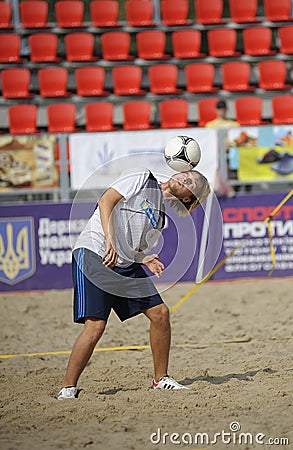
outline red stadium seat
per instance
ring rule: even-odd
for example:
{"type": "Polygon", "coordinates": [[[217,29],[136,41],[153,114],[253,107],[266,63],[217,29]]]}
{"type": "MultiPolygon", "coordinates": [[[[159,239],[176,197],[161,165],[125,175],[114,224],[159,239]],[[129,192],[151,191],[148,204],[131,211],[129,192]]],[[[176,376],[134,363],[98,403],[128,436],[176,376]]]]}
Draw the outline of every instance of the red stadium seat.
{"type": "Polygon", "coordinates": [[[36,127],[37,117],[37,106],[29,104],[20,104],[18,105],[11,106],[8,108],[9,130],[9,134],[33,134],[38,132],[36,127]]]}
{"type": "Polygon", "coordinates": [[[160,122],[161,128],[186,128],[192,126],[188,124],[188,112],[189,104],[186,99],[167,99],[160,102],[159,105],[160,122]]]}
{"type": "Polygon", "coordinates": [[[85,66],[85,67],[76,68],[75,72],[76,86],[77,94],[81,96],[106,96],[110,93],[104,89],[105,79],[105,69],[101,67],[95,67],[97,66],[89,67],[85,66]]]}
{"type": "Polygon", "coordinates": [[[292,4],[291,0],[264,0],[264,12],[265,18],[269,21],[273,22],[277,22],[292,21],[293,19],[291,12],[292,4]]]}
{"type": "Polygon", "coordinates": [[[182,89],[177,89],[178,75],[178,67],[173,64],[158,64],[149,67],[148,70],[149,79],[150,87],[150,92],[154,94],[179,94],[183,92],[182,89]]]}
{"type": "Polygon", "coordinates": [[[278,30],[280,43],[280,45],[279,52],[285,54],[293,54],[293,25],[289,26],[280,27],[278,30]]]}
{"type": "Polygon", "coordinates": [[[38,70],[38,79],[40,95],[43,97],[67,97],[71,96],[71,92],[67,92],[68,74],[67,69],[60,67],[49,67],[38,70]]]}
{"type": "Polygon", "coordinates": [[[29,36],[28,41],[29,39],[30,53],[30,62],[57,62],[61,61],[61,58],[57,57],[58,43],[58,37],[53,33],[36,33],[29,36]]]}
{"type": "Polygon", "coordinates": [[[250,64],[246,62],[238,61],[234,61],[232,62],[227,62],[222,64],[221,67],[222,71],[223,89],[227,91],[235,92],[240,91],[251,91],[255,90],[255,87],[250,85],[251,69],[250,64]]]}
{"type": "Polygon", "coordinates": [[[206,25],[211,24],[223,24],[227,22],[222,18],[223,10],[223,0],[194,0],[195,14],[196,18],[196,22],[206,25]]]}
{"type": "Polygon", "coordinates": [[[55,3],[55,11],[57,26],[63,28],[83,27],[84,3],[80,0],[60,0],[55,3]]]}
{"type": "Polygon", "coordinates": [[[127,0],[125,4],[126,20],[128,26],[137,27],[141,27],[156,26],[156,24],[153,20],[153,1],[147,1],[127,0]]]}
{"type": "Polygon", "coordinates": [[[21,2],[19,6],[20,14],[20,20],[23,28],[47,28],[48,26],[47,20],[48,16],[48,2],[43,0],[27,0],[21,2]]]}
{"type": "Polygon", "coordinates": [[[21,62],[24,60],[19,56],[20,54],[20,49],[21,39],[19,35],[18,34],[10,33],[3,33],[1,34],[0,43],[0,63],[16,63],[21,62]]]}
{"type": "Polygon", "coordinates": [[[2,96],[5,98],[31,98],[32,94],[29,92],[30,80],[30,71],[26,68],[12,68],[10,69],[6,69],[2,70],[1,76],[2,80],[2,96]]]}
{"type": "Polygon", "coordinates": [[[258,0],[229,0],[230,15],[233,22],[240,23],[250,23],[261,22],[261,19],[256,17],[257,14],[258,0]]]}
{"type": "Polygon", "coordinates": [[[86,131],[91,132],[114,131],[118,129],[113,126],[114,105],[110,102],[97,102],[95,103],[90,103],[85,105],[86,130],[86,131]]]}
{"type": "Polygon", "coordinates": [[[119,2],[116,0],[95,0],[90,3],[90,10],[92,25],[96,27],[118,27],[122,25],[118,23],[119,8],[119,2]]]}
{"type": "Polygon", "coordinates": [[[75,127],[76,107],[73,103],[57,103],[55,104],[51,104],[47,106],[47,112],[48,132],[53,133],[58,133],[60,132],[69,133],[77,131],[75,127]]]}
{"type": "Polygon", "coordinates": [[[93,56],[94,48],[94,35],[88,32],[75,32],[66,35],[64,39],[65,42],[66,58],[69,61],[81,62],[92,61],[96,61],[99,59],[93,56]]]}
{"type": "Polygon", "coordinates": [[[215,69],[214,65],[209,63],[192,63],[185,66],[186,90],[189,92],[195,93],[210,92],[215,92],[219,89],[213,86],[214,81],[215,69]]]}
{"type": "Polygon", "coordinates": [[[198,125],[199,127],[203,127],[205,126],[207,122],[214,120],[217,116],[216,111],[216,105],[219,100],[218,98],[203,98],[205,99],[200,99],[197,104],[198,108],[198,125]]]}
{"type": "Polygon", "coordinates": [[[189,29],[183,30],[177,30],[172,33],[172,40],[173,54],[175,58],[183,59],[186,58],[204,58],[206,55],[200,52],[201,42],[201,33],[199,30],[189,29]]]}
{"type": "Polygon", "coordinates": [[[141,100],[143,101],[131,101],[123,103],[122,107],[123,109],[123,114],[124,118],[123,123],[123,130],[143,130],[155,128],[155,127],[151,125],[151,103],[147,101],[141,100]]]}
{"type": "Polygon", "coordinates": [[[244,54],[254,56],[262,56],[273,55],[277,52],[270,49],[272,40],[272,30],[267,27],[249,27],[243,30],[243,38],[244,54]]]}
{"type": "Polygon", "coordinates": [[[140,32],[136,34],[137,51],[138,57],[142,59],[149,60],[160,60],[169,59],[170,55],[164,53],[165,49],[166,41],[166,36],[164,31],[158,30],[145,30],[140,32]]]}
{"type": "Polygon", "coordinates": [[[130,51],[131,37],[129,33],[124,31],[113,31],[109,32],[106,32],[101,35],[101,47],[103,59],[113,61],[122,61],[133,60],[135,57],[129,54],[130,51]]]}
{"type": "Polygon", "coordinates": [[[1,1],[0,4],[0,29],[6,29],[13,28],[11,21],[12,8],[10,3],[3,1],[1,1]]]}
{"type": "Polygon", "coordinates": [[[259,97],[253,96],[251,97],[244,97],[236,98],[234,102],[235,106],[236,114],[236,121],[241,125],[246,125],[250,126],[266,124],[266,122],[262,121],[262,99],[259,97]]]}
{"type": "Polygon", "coordinates": [[[170,26],[188,25],[192,24],[192,21],[188,19],[189,5],[187,0],[162,0],[160,4],[161,8],[161,20],[163,25],[170,26]]]}
{"type": "Polygon", "coordinates": [[[142,68],[138,66],[132,65],[125,66],[117,66],[112,69],[112,74],[114,89],[114,95],[145,95],[146,91],[141,89],[142,75],[142,68]]]}
{"type": "Polygon", "coordinates": [[[209,55],[215,57],[230,57],[239,56],[242,54],[236,51],[237,37],[237,33],[235,29],[221,28],[216,29],[212,29],[207,32],[208,41],[209,55]]]}
{"type": "Polygon", "coordinates": [[[266,90],[287,90],[292,89],[292,85],[286,84],[287,70],[286,64],[284,61],[276,60],[272,60],[268,61],[263,61],[258,63],[259,77],[259,88],[266,90]]]}
{"type": "Polygon", "coordinates": [[[279,95],[281,96],[276,96],[272,98],[272,105],[273,115],[272,120],[273,124],[293,124],[293,95],[279,95]]]}

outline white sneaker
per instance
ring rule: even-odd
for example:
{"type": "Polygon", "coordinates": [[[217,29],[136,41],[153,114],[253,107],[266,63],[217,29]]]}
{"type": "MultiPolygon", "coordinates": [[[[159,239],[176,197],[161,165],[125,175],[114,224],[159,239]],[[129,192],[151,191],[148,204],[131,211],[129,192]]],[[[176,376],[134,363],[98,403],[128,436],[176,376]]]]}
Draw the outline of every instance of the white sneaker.
{"type": "Polygon", "coordinates": [[[77,392],[77,388],[73,386],[73,387],[66,387],[61,389],[57,396],[57,399],[65,399],[76,398],[77,392]]]}
{"type": "Polygon", "coordinates": [[[188,389],[187,387],[179,383],[175,380],[167,375],[165,376],[160,378],[160,379],[157,383],[154,379],[152,385],[152,389],[166,389],[173,390],[184,389],[188,389]]]}

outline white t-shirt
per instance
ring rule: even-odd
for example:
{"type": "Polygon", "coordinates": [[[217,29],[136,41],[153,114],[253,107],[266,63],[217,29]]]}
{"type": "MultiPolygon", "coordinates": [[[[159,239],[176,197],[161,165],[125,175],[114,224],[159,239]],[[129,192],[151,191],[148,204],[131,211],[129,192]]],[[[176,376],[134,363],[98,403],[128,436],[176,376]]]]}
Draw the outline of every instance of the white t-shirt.
{"type": "MultiPolygon", "coordinates": [[[[119,257],[116,265],[120,267],[126,267],[130,265],[135,261],[140,262],[148,251],[154,246],[159,237],[163,224],[163,204],[162,193],[158,183],[153,177],[151,173],[148,169],[137,169],[133,171],[124,172],[111,186],[124,197],[118,202],[113,211],[113,219],[116,247],[119,257]]],[[[98,206],[77,240],[73,250],[82,247],[86,248],[101,256],[104,254],[106,247],[106,241],[104,232],[102,227],[99,208],[98,206]]]]}

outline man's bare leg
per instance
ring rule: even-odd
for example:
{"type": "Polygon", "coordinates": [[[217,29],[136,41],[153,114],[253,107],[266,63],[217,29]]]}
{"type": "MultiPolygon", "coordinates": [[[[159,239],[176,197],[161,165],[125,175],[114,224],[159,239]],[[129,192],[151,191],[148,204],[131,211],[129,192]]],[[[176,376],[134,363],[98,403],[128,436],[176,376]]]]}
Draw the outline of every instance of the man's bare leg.
{"type": "Polygon", "coordinates": [[[83,330],[77,338],[73,347],[71,353],[68,363],[65,379],[62,387],[76,386],[79,378],[81,374],[86,366],[92,354],[97,343],[101,337],[105,329],[106,321],[100,319],[90,318],[85,319],[85,324],[83,330]]]}
{"type": "Polygon", "coordinates": [[[165,304],[161,304],[154,307],[148,309],[143,312],[150,320],[150,342],[153,358],[154,365],[155,379],[157,382],[163,376],[167,375],[168,371],[169,354],[171,341],[171,329],[169,317],[169,310],[165,304]]]}

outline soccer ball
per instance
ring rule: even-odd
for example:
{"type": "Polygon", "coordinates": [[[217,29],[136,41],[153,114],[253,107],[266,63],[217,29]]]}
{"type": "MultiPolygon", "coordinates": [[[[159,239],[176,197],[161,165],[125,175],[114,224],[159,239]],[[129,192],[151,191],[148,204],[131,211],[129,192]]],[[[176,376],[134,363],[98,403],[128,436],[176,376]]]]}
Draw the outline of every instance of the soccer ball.
{"type": "Polygon", "coordinates": [[[165,147],[164,152],[165,159],[170,168],[178,172],[181,172],[191,170],[196,167],[200,160],[201,156],[201,151],[200,147],[198,143],[194,138],[187,136],[180,135],[182,136],[177,136],[169,140],[165,147]]]}

